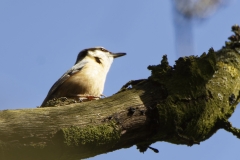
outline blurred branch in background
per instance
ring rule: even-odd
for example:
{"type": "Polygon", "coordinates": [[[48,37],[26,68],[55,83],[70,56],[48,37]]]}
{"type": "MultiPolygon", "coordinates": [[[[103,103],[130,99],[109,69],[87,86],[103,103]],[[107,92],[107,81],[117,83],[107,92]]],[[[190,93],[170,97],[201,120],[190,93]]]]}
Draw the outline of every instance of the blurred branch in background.
{"type": "Polygon", "coordinates": [[[172,0],[173,10],[173,18],[175,30],[175,40],[176,52],[178,57],[183,56],[194,55],[194,41],[193,28],[194,22],[202,22],[208,18],[221,8],[226,5],[231,1],[229,0],[172,0]]]}

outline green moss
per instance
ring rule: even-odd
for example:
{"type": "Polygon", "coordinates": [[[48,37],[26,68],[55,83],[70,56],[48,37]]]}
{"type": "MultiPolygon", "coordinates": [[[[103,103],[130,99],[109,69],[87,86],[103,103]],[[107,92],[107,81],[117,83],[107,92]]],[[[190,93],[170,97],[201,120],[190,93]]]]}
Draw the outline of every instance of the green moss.
{"type": "Polygon", "coordinates": [[[224,47],[222,48],[226,48],[235,49],[235,51],[237,51],[240,55],[240,40],[239,42],[240,36],[240,29],[239,25],[235,25],[233,26],[232,27],[232,32],[234,32],[234,35],[233,35],[228,38],[230,41],[226,42],[224,47]]]}
{"type": "Polygon", "coordinates": [[[64,128],[62,129],[64,136],[66,145],[73,145],[77,146],[82,145],[102,145],[114,143],[118,143],[117,142],[120,137],[120,133],[118,129],[116,124],[113,122],[109,122],[111,123],[106,123],[95,126],[95,125],[92,126],[90,125],[83,128],[78,127],[76,126],[72,126],[68,128],[64,128]]]}
{"type": "Polygon", "coordinates": [[[177,99],[183,99],[187,97],[191,98],[195,98],[206,94],[205,85],[215,72],[216,68],[216,54],[213,49],[210,49],[208,54],[204,53],[201,57],[192,56],[179,58],[174,66],[174,67],[169,66],[167,61],[167,57],[168,56],[164,55],[160,65],[152,66],[147,67],[153,72],[149,78],[149,79],[164,85],[167,89],[169,95],[173,95],[177,99]]]}
{"type": "Polygon", "coordinates": [[[48,101],[47,101],[46,105],[42,106],[43,107],[52,107],[63,106],[75,103],[77,103],[75,99],[73,99],[65,97],[61,97],[59,98],[55,98],[51,99],[48,101]]]}
{"type": "MultiPolygon", "coordinates": [[[[166,54],[164,55],[160,64],[158,65],[149,66],[148,69],[151,70],[151,75],[148,79],[155,82],[152,89],[157,100],[157,105],[159,116],[159,132],[148,141],[147,145],[139,144],[139,146],[144,146],[143,151],[152,142],[161,140],[176,144],[182,144],[193,145],[205,140],[212,136],[217,130],[221,128],[219,124],[223,121],[231,116],[236,106],[235,99],[230,97],[239,97],[240,84],[238,83],[240,78],[240,40],[240,26],[233,26],[232,29],[235,34],[229,38],[230,42],[222,49],[216,53],[212,48],[207,53],[203,53],[200,57],[195,56],[181,57],[178,59],[173,67],[169,65],[166,54]],[[164,91],[164,96],[167,98],[162,98],[162,91],[164,91]]],[[[232,128],[234,135],[238,135],[238,130],[232,128]]]]}
{"type": "Polygon", "coordinates": [[[159,139],[164,138],[164,140],[175,144],[185,144],[192,145],[209,138],[211,136],[219,129],[217,126],[218,122],[222,119],[227,118],[233,113],[233,107],[229,105],[228,99],[231,94],[237,95],[238,90],[234,83],[229,83],[230,80],[235,82],[239,77],[238,58],[237,54],[228,51],[223,53],[215,52],[211,48],[208,53],[205,53],[199,57],[196,56],[182,57],[178,59],[173,67],[169,66],[167,61],[167,57],[163,55],[163,59],[159,65],[149,67],[152,73],[149,79],[158,83],[167,91],[167,98],[158,102],[157,106],[159,113],[159,121],[161,128],[158,135],[154,138],[159,139]],[[167,130],[168,134],[172,138],[166,139],[165,136],[167,130]]]}

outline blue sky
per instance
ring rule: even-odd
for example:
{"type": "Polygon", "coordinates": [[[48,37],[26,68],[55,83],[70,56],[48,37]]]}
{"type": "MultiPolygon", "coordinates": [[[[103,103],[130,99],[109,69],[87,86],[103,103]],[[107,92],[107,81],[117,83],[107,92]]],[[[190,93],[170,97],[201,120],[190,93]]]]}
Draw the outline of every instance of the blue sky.
{"type": "MultiPolygon", "coordinates": [[[[128,55],[115,60],[109,72],[105,87],[104,94],[109,96],[118,91],[122,85],[131,80],[147,78],[150,74],[146,66],[157,64],[161,61],[162,55],[167,54],[171,66],[177,58],[175,47],[175,39],[173,22],[172,7],[170,1],[162,1],[152,0],[150,3],[143,0],[134,1],[106,0],[96,1],[90,0],[86,1],[74,0],[70,1],[56,0],[48,1],[44,0],[40,1],[20,0],[22,1],[4,0],[0,0],[0,52],[1,56],[0,61],[0,93],[1,109],[34,108],[41,104],[52,84],[68,69],[74,64],[77,55],[80,50],[90,47],[99,46],[103,46],[109,50],[115,52],[126,52],[128,55]]],[[[137,159],[141,160],[150,159],[162,159],[167,160],[180,159],[189,160],[216,159],[220,160],[231,159],[239,159],[240,155],[240,140],[223,130],[219,130],[214,136],[199,145],[195,145],[191,147],[160,142],[151,145],[158,149],[159,153],[157,154],[149,150],[143,154],[138,152],[135,146],[91,158],[89,158],[95,160],[126,159],[137,159]]],[[[207,51],[212,46],[216,51],[223,46],[228,37],[232,34],[230,30],[233,24],[240,24],[240,1],[232,0],[227,7],[221,9],[207,20],[194,26],[194,44],[195,54],[199,55],[207,51]]],[[[230,119],[233,125],[240,128],[240,110],[238,107],[230,119]]]]}

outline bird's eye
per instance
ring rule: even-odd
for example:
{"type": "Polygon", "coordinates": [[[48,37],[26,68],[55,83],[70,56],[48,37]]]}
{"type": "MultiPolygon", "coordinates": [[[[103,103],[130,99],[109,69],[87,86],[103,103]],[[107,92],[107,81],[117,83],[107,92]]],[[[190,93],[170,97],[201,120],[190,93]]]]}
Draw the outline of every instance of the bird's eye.
{"type": "Polygon", "coordinates": [[[96,57],[94,57],[96,62],[100,64],[101,63],[100,58],[96,57]]]}

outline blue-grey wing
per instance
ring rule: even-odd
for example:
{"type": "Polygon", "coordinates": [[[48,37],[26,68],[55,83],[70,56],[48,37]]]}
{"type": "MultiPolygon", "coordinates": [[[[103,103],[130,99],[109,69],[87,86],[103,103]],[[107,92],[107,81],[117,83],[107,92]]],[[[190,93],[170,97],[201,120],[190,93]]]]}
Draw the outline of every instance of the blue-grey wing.
{"type": "Polygon", "coordinates": [[[61,76],[53,85],[49,91],[47,96],[46,99],[62,84],[72,75],[80,71],[88,61],[84,60],[81,61],[76,64],[70,69],[61,76]]]}

